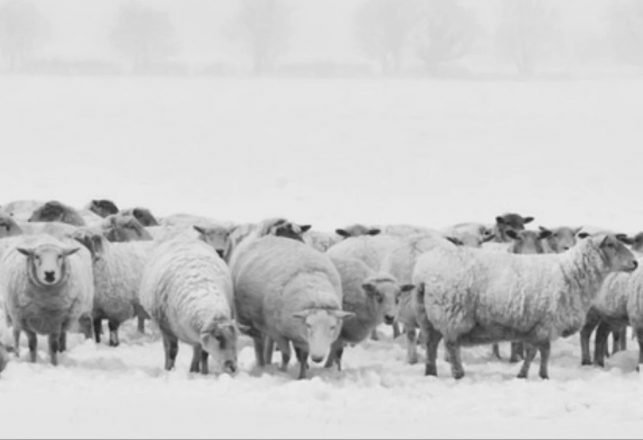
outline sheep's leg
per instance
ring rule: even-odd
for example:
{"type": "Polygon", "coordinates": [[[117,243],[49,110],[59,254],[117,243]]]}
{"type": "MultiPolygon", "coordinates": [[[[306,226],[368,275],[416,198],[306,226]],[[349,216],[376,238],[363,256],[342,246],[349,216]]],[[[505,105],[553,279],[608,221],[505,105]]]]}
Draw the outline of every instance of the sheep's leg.
{"type": "Polygon", "coordinates": [[[549,340],[539,345],[539,349],[541,358],[540,361],[540,365],[539,376],[543,379],[549,379],[548,374],[548,365],[551,349],[551,344],[549,340]]]}
{"type": "Polygon", "coordinates": [[[207,351],[203,350],[201,354],[201,372],[204,376],[205,375],[209,374],[208,359],[209,355],[207,351]]]}
{"type": "Polygon", "coordinates": [[[48,340],[50,360],[52,365],[57,366],[58,362],[57,354],[58,356],[60,337],[61,337],[59,333],[53,333],[48,335],[48,340]]]}
{"type": "Polygon", "coordinates": [[[84,314],[84,315],[80,317],[78,321],[81,332],[85,337],[85,339],[88,339],[92,338],[93,328],[93,321],[91,316],[87,314],[84,314]]]}
{"type": "Polygon", "coordinates": [[[108,326],[110,334],[109,335],[109,346],[116,347],[119,345],[119,340],[118,331],[119,325],[118,321],[108,320],[108,326]]]}
{"type": "Polygon", "coordinates": [[[264,352],[264,335],[258,335],[260,336],[253,337],[255,354],[256,362],[257,366],[261,367],[265,367],[264,352]]]}
{"type": "Polygon", "coordinates": [[[67,349],[67,333],[64,329],[60,334],[58,348],[61,353],[66,351],[67,349]]]}
{"type": "Polygon", "coordinates": [[[192,360],[190,366],[190,373],[199,373],[200,369],[201,355],[203,351],[201,346],[198,344],[193,347],[193,355],[192,360]]]}
{"type": "Polygon", "coordinates": [[[30,331],[26,331],[27,336],[28,340],[28,346],[30,354],[30,362],[35,363],[37,359],[37,337],[36,333],[30,331]]]}
{"type": "Polygon", "coordinates": [[[102,326],[102,319],[100,318],[94,318],[93,322],[94,330],[94,334],[96,344],[101,342],[102,326]]]}
{"type": "Polygon", "coordinates": [[[145,317],[140,314],[137,317],[137,328],[139,333],[144,334],[145,332],[145,317]]]}
{"type": "Polygon", "coordinates": [[[286,372],[291,358],[291,349],[288,340],[278,340],[277,345],[281,354],[282,362],[280,367],[281,371],[286,372]]]}
{"type": "Polygon", "coordinates": [[[585,324],[582,328],[580,333],[581,355],[581,365],[592,365],[590,347],[590,338],[592,333],[599,323],[598,317],[593,313],[588,313],[585,324]]]}
{"type": "Polygon", "coordinates": [[[639,355],[638,364],[636,368],[636,371],[640,371],[639,367],[643,362],[643,327],[639,328],[632,328],[635,333],[638,341],[639,347],[639,355]]]}
{"type": "Polygon", "coordinates": [[[336,356],[335,362],[336,362],[338,369],[338,371],[342,371],[342,366],[341,364],[344,348],[343,344],[337,351],[335,356],[336,356]]]}
{"type": "Polygon", "coordinates": [[[606,347],[610,331],[610,328],[608,324],[604,322],[601,322],[596,330],[595,343],[594,364],[601,367],[604,367],[604,359],[606,347]]]}
{"type": "Polygon", "coordinates": [[[379,336],[377,332],[377,329],[373,329],[370,336],[371,340],[375,340],[375,341],[379,340],[379,336]]]}
{"type": "Polygon", "coordinates": [[[175,337],[165,332],[162,332],[163,341],[165,354],[165,369],[169,371],[174,368],[176,359],[178,352],[178,339],[175,337]]]}
{"type": "Polygon", "coordinates": [[[308,359],[308,352],[305,351],[296,347],[295,346],[295,350],[296,356],[300,364],[300,370],[299,374],[298,379],[305,379],[306,377],[306,372],[308,368],[307,357],[308,359]]]}
{"type": "Polygon", "coordinates": [[[523,344],[520,342],[511,342],[511,349],[510,360],[508,360],[512,363],[516,363],[520,361],[518,360],[524,359],[524,351],[523,344]]]}
{"type": "Polygon", "coordinates": [[[395,321],[392,325],[394,339],[398,338],[401,334],[400,327],[397,321],[395,321]]]}
{"type": "Polygon", "coordinates": [[[621,351],[626,351],[627,349],[627,325],[626,325],[622,328],[621,333],[621,345],[620,347],[621,351]]]}
{"type": "Polygon", "coordinates": [[[416,345],[417,339],[417,330],[409,326],[404,326],[404,333],[406,334],[407,346],[407,362],[412,365],[418,363],[417,343],[416,345]]]}
{"type": "Polygon", "coordinates": [[[445,341],[445,346],[448,352],[451,359],[451,366],[452,376],[456,379],[460,379],[465,376],[464,370],[462,364],[460,352],[457,342],[453,341],[445,341]]]}
{"type": "Polygon", "coordinates": [[[438,331],[429,323],[428,319],[426,319],[421,323],[422,329],[421,333],[424,335],[426,348],[425,375],[430,375],[437,376],[437,352],[439,344],[442,338],[442,334],[438,331]]]}
{"type": "Polygon", "coordinates": [[[620,351],[626,351],[626,340],[627,339],[626,334],[627,326],[622,326],[612,332],[613,338],[612,355],[620,351]]]}
{"type": "Polygon", "coordinates": [[[336,358],[337,352],[341,346],[341,341],[340,343],[339,339],[334,341],[331,345],[330,351],[326,362],[324,366],[324,368],[331,368],[336,361],[337,357],[336,358]]]}
{"type": "Polygon", "coordinates": [[[14,328],[13,332],[14,342],[14,352],[16,357],[19,357],[20,353],[20,340],[21,330],[14,328]]]}
{"type": "Polygon", "coordinates": [[[530,366],[537,352],[537,348],[531,344],[525,343],[525,357],[523,363],[519,372],[517,376],[519,378],[527,378],[529,373],[530,366]]]}
{"type": "Polygon", "coordinates": [[[266,365],[270,365],[272,364],[273,352],[274,354],[275,341],[271,338],[266,336],[264,340],[264,350],[263,355],[264,361],[266,365]]]}
{"type": "Polygon", "coordinates": [[[500,354],[499,345],[498,343],[494,343],[492,346],[492,350],[493,356],[499,360],[503,359],[502,358],[500,354]]]}

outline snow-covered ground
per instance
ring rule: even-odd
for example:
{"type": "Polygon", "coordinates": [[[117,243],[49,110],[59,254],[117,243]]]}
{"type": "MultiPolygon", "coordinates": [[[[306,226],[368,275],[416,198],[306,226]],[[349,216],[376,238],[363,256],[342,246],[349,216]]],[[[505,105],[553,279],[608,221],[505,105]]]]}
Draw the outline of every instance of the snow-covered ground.
{"type": "MultiPolygon", "coordinates": [[[[591,223],[634,232],[643,229],[643,206],[639,204],[641,158],[643,83],[635,81],[605,82],[473,82],[402,80],[197,80],[146,78],[38,78],[0,77],[0,186],[3,200],[56,198],[80,207],[94,197],[110,197],[122,206],[143,205],[162,215],[182,211],[247,222],[279,214],[324,229],[355,222],[404,222],[437,227],[468,220],[489,221],[503,211],[516,210],[546,225],[591,223]]],[[[465,350],[466,377],[458,383],[450,378],[448,364],[439,362],[439,378],[423,377],[423,365],[405,365],[403,341],[392,341],[391,336],[345,351],[344,372],[313,370],[311,380],[296,381],[294,363],[287,375],[272,367],[263,373],[253,368],[253,351],[245,339],[240,355],[241,372],[234,377],[192,376],[187,372],[191,352],[182,345],[176,371],[164,372],[161,342],[152,335],[138,336],[130,325],[118,349],[75,338],[57,369],[49,365],[44,350],[35,366],[22,359],[11,363],[0,379],[0,436],[104,437],[381,437],[542,436],[639,437],[643,423],[643,377],[634,371],[637,357],[633,340],[629,351],[609,359],[607,368],[581,367],[577,335],[554,343],[549,382],[539,380],[535,365],[528,381],[514,379],[518,366],[492,359],[488,346],[465,350]]]]}

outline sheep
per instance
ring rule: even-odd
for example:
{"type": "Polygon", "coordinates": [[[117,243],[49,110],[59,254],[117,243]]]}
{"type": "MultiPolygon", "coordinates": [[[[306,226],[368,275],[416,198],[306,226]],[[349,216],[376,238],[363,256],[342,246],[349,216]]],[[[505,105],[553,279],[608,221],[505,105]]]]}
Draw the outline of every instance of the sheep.
{"type": "Polygon", "coordinates": [[[150,241],[137,241],[121,243],[111,243],[102,234],[80,231],[73,237],[88,249],[92,255],[94,287],[93,324],[95,341],[100,344],[102,331],[102,320],[107,319],[109,330],[109,345],[115,347],[119,345],[118,329],[120,324],[137,315],[139,321],[139,331],[144,333],[144,320],[150,317],[141,307],[138,293],[141,282],[142,272],[155,244],[150,241]]]}
{"type": "Polygon", "coordinates": [[[189,240],[177,239],[160,243],[150,257],[143,274],[140,293],[141,304],[158,325],[162,334],[165,357],[165,369],[170,370],[174,367],[179,340],[193,346],[193,355],[190,372],[208,373],[208,354],[215,360],[215,372],[235,373],[237,366],[237,328],[234,316],[233,286],[229,268],[210,246],[199,240],[189,240]]]}
{"type": "Polygon", "coordinates": [[[385,322],[391,325],[396,317],[400,294],[413,290],[414,285],[406,285],[400,286],[395,278],[385,273],[377,274],[362,262],[358,260],[331,258],[341,278],[343,297],[342,306],[345,311],[353,312],[355,316],[344,320],[342,326],[339,338],[332,344],[330,353],[325,366],[330,368],[335,362],[341,371],[341,360],[345,344],[356,344],[364,341],[377,326],[385,322]]]}
{"type": "Polygon", "coordinates": [[[156,218],[152,214],[149,209],[140,207],[133,208],[127,209],[121,212],[122,214],[127,215],[133,215],[142,225],[146,227],[151,226],[158,226],[159,224],[156,218]]]}
{"type": "Polygon", "coordinates": [[[562,227],[550,228],[550,229],[540,226],[539,229],[543,232],[549,231],[547,237],[543,239],[544,249],[546,253],[561,253],[573,247],[576,243],[576,237],[581,228],[562,227]]]}
{"type": "Polygon", "coordinates": [[[128,214],[117,214],[108,216],[101,225],[104,234],[109,241],[114,242],[143,241],[152,240],[153,238],[152,234],[132,215],[128,214]]]}
{"type": "Polygon", "coordinates": [[[63,204],[58,201],[49,201],[35,210],[29,218],[28,222],[50,222],[55,221],[70,224],[76,226],[85,226],[86,223],[78,211],[73,208],[63,204]]]}
{"type": "Polygon", "coordinates": [[[504,341],[522,341],[526,343],[526,357],[517,377],[526,378],[537,348],[541,353],[540,378],[548,378],[548,363],[551,341],[561,336],[566,337],[580,330],[590,306],[606,276],[611,272],[635,270],[638,264],[632,253],[613,234],[590,237],[564,254],[521,255],[464,248],[449,250],[438,248],[424,254],[419,258],[414,270],[413,281],[416,286],[415,302],[418,320],[426,337],[427,356],[425,375],[437,375],[436,356],[438,343],[443,336],[451,359],[452,376],[457,379],[465,376],[458,347],[504,341]]]}
{"type": "Polygon", "coordinates": [[[466,246],[479,248],[485,243],[495,238],[493,231],[493,227],[479,223],[461,223],[442,229],[440,232],[446,237],[450,237],[459,240],[462,244],[466,246]]]}
{"type": "Polygon", "coordinates": [[[380,234],[381,229],[374,227],[370,227],[360,224],[353,224],[343,228],[339,228],[335,229],[335,233],[339,236],[343,238],[355,237],[364,235],[368,235],[372,236],[380,234]]]}
{"type": "Polygon", "coordinates": [[[354,314],[342,311],[342,289],[340,277],[329,257],[296,240],[271,235],[246,239],[236,250],[230,262],[235,292],[235,301],[239,322],[247,327],[246,333],[253,338],[257,365],[261,367],[265,366],[264,350],[265,336],[278,345],[282,356],[282,370],[286,370],[291,356],[290,341],[294,346],[300,367],[298,379],[306,378],[307,360],[309,353],[313,362],[321,363],[330,351],[331,345],[339,336],[343,319],[354,314]]]}
{"type": "Polygon", "coordinates": [[[112,200],[106,199],[92,199],[86,209],[88,209],[102,218],[108,217],[109,215],[118,214],[119,210],[116,204],[112,200]]]}
{"type": "Polygon", "coordinates": [[[72,247],[70,241],[63,241],[45,234],[41,235],[16,237],[12,239],[12,246],[4,252],[0,265],[0,296],[5,297],[7,311],[13,325],[16,353],[18,352],[20,331],[24,330],[28,337],[31,362],[36,362],[37,334],[49,335],[49,359],[54,366],[58,363],[57,352],[65,349],[65,332],[90,316],[94,293],[91,259],[88,251],[80,247],[72,247]]]}
{"type": "Polygon", "coordinates": [[[45,203],[41,201],[29,200],[19,200],[10,202],[2,206],[2,211],[6,214],[12,216],[15,220],[20,221],[27,221],[34,211],[40,207],[45,203]]]}

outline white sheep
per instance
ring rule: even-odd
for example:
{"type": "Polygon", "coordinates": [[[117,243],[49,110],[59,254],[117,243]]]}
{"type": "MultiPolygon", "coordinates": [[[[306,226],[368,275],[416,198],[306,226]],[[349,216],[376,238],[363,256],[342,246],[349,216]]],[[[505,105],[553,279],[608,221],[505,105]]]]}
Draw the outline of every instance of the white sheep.
{"type": "Polygon", "coordinates": [[[282,370],[286,369],[290,359],[290,342],[294,345],[300,366],[299,379],[305,378],[309,353],[313,362],[321,363],[329,353],[331,345],[338,337],[341,329],[342,319],[353,314],[342,311],[342,290],[339,275],[331,260],[325,255],[296,240],[270,235],[246,240],[234,252],[230,262],[235,290],[235,301],[239,322],[248,328],[247,332],[254,340],[256,360],[260,367],[265,366],[264,351],[265,336],[277,344],[282,354],[282,370]]]}
{"type": "Polygon", "coordinates": [[[342,303],[343,310],[354,313],[355,316],[345,319],[343,322],[339,338],[332,344],[331,353],[327,360],[326,367],[330,367],[335,362],[341,371],[341,360],[344,347],[348,344],[356,344],[365,340],[378,325],[383,323],[392,324],[397,316],[400,295],[413,289],[414,285],[406,285],[400,286],[395,278],[389,274],[383,273],[378,274],[359,260],[331,258],[341,278],[343,297],[342,303]]]}
{"type": "Polygon", "coordinates": [[[419,258],[414,271],[413,279],[416,286],[416,303],[418,320],[426,337],[427,357],[425,374],[436,375],[436,354],[439,341],[443,337],[451,359],[452,374],[456,378],[464,377],[464,373],[458,347],[504,341],[524,341],[528,351],[518,377],[527,377],[529,367],[538,349],[541,355],[540,376],[546,378],[551,341],[561,336],[566,337],[580,330],[593,300],[607,274],[617,271],[633,271],[638,265],[632,253],[613,235],[601,235],[586,239],[573,249],[563,254],[521,255],[464,248],[449,250],[439,248],[424,254],[419,258]]]}
{"type": "Polygon", "coordinates": [[[91,314],[94,291],[90,254],[87,250],[79,246],[74,247],[71,241],[62,241],[48,235],[14,237],[11,246],[6,250],[0,262],[0,293],[6,300],[7,311],[13,325],[16,351],[18,351],[20,330],[24,330],[28,337],[31,362],[36,362],[37,334],[49,335],[49,352],[52,365],[57,365],[57,352],[65,349],[65,332],[81,322],[91,325],[85,321],[91,314]]]}
{"type": "Polygon", "coordinates": [[[193,356],[190,371],[208,374],[208,354],[213,357],[216,372],[235,372],[237,368],[237,328],[234,318],[234,306],[232,282],[229,269],[223,261],[210,246],[199,240],[186,240],[178,239],[164,242],[158,245],[150,257],[143,274],[140,293],[141,304],[158,325],[162,335],[165,354],[165,370],[173,369],[178,351],[178,340],[193,346],[193,356]]]}
{"type": "Polygon", "coordinates": [[[109,346],[119,346],[118,328],[124,322],[136,316],[139,320],[139,331],[144,332],[144,319],[149,319],[149,315],[143,310],[140,304],[139,292],[143,270],[156,244],[151,241],[139,241],[110,243],[102,234],[81,231],[73,237],[86,247],[92,255],[95,292],[94,296],[93,315],[94,336],[97,343],[101,341],[102,327],[102,320],[107,319],[109,330],[109,346]]]}

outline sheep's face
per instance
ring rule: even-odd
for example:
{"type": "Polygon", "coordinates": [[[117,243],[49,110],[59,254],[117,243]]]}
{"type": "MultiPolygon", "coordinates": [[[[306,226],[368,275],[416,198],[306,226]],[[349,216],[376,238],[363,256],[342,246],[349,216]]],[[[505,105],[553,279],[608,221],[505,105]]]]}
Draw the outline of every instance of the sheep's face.
{"type": "Polygon", "coordinates": [[[110,200],[104,199],[99,200],[93,200],[91,201],[89,209],[96,214],[104,218],[108,216],[113,214],[117,214],[119,211],[116,205],[110,200]]]}
{"type": "Polygon", "coordinates": [[[615,234],[600,234],[595,237],[599,244],[599,246],[609,267],[614,271],[621,271],[630,272],[635,270],[638,266],[638,262],[633,254],[615,234]]]}
{"type": "Polygon", "coordinates": [[[380,234],[381,230],[377,228],[369,227],[360,224],[356,224],[344,228],[340,228],[335,230],[336,234],[344,238],[355,237],[366,235],[370,235],[372,236],[380,234]]]}
{"type": "MultiPolygon", "coordinates": [[[[564,252],[572,248],[576,243],[576,236],[580,230],[580,228],[573,229],[568,227],[561,227],[550,230],[550,235],[546,237],[547,244],[553,252],[560,253],[564,252]]],[[[549,230],[540,226],[540,230],[544,232],[549,230]]]]}
{"type": "Polygon", "coordinates": [[[415,285],[405,285],[400,287],[395,281],[388,279],[379,280],[375,279],[369,280],[362,284],[363,289],[373,303],[379,323],[383,322],[389,325],[393,324],[398,313],[399,309],[400,299],[403,294],[413,289],[415,285]]]}
{"type": "Polygon", "coordinates": [[[496,226],[499,233],[497,238],[503,241],[507,241],[511,238],[507,236],[507,231],[512,231],[517,232],[525,229],[525,225],[529,223],[535,219],[532,217],[524,217],[518,214],[512,213],[507,213],[496,217],[496,226]]]}
{"type": "Polygon", "coordinates": [[[199,238],[213,248],[221,258],[224,258],[225,252],[227,248],[230,237],[230,228],[222,227],[204,227],[195,225],[194,228],[199,234],[199,238]]]}
{"type": "Polygon", "coordinates": [[[212,323],[201,336],[201,343],[202,349],[208,353],[212,358],[213,369],[217,374],[225,372],[231,374],[237,372],[237,341],[238,331],[234,321],[226,321],[222,322],[218,321],[212,323]]]}
{"type": "Polygon", "coordinates": [[[354,315],[353,313],[340,310],[314,309],[308,309],[303,311],[295,313],[293,316],[303,322],[305,339],[308,345],[308,350],[313,362],[320,363],[326,358],[330,350],[331,345],[338,337],[340,333],[343,319],[354,315]]]}
{"type": "Polygon", "coordinates": [[[87,248],[91,255],[94,262],[100,260],[105,248],[105,238],[102,234],[94,233],[83,231],[78,231],[73,234],[73,238],[87,248]]]}
{"type": "Polygon", "coordinates": [[[516,254],[541,254],[545,252],[542,244],[542,240],[550,236],[551,232],[548,230],[537,232],[536,231],[524,230],[517,232],[510,230],[507,232],[507,236],[511,238],[514,242],[510,248],[510,251],[516,254]]]}
{"type": "Polygon", "coordinates": [[[35,248],[17,248],[19,252],[27,257],[28,261],[29,273],[30,278],[38,284],[45,286],[54,286],[62,282],[65,278],[66,272],[67,257],[77,252],[81,248],[63,248],[53,245],[42,245],[35,248]]]}
{"type": "Polygon", "coordinates": [[[300,225],[286,221],[275,226],[272,231],[272,234],[276,236],[294,239],[301,242],[304,242],[303,238],[303,234],[311,228],[311,225],[300,225]]]}

